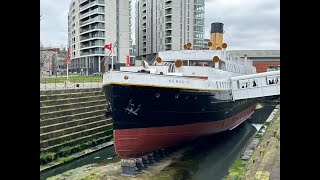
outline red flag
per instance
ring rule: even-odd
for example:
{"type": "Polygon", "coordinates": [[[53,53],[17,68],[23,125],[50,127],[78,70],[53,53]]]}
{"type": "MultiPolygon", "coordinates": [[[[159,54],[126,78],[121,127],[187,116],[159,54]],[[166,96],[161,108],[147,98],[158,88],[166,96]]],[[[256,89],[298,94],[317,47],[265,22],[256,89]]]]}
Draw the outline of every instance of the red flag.
{"type": "Polygon", "coordinates": [[[112,49],[112,43],[108,44],[107,44],[103,47],[110,50],[112,49]]]}
{"type": "Polygon", "coordinates": [[[126,57],[126,66],[130,66],[130,56],[128,54],[126,57]]]}
{"type": "Polygon", "coordinates": [[[66,64],[70,63],[69,62],[70,54],[70,48],[67,49],[66,60],[66,64]]]}

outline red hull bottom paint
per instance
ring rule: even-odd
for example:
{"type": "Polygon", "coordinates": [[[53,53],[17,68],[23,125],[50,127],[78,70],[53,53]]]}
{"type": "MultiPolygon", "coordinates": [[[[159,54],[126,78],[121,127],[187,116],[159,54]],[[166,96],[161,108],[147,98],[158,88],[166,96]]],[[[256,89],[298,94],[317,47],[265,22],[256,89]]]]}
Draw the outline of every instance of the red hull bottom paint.
{"type": "Polygon", "coordinates": [[[114,130],[115,150],[118,156],[124,158],[132,158],[139,157],[147,153],[163,148],[173,146],[180,143],[192,140],[200,136],[213,134],[228,130],[234,128],[250,117],[254,110],[256,106],[256,104],[238,114],[231,117],[223,120],[203,123],[198,123],[182,125],[173,126],[155,127],[144,128],[124,129],[118,129],[114,130]]]}

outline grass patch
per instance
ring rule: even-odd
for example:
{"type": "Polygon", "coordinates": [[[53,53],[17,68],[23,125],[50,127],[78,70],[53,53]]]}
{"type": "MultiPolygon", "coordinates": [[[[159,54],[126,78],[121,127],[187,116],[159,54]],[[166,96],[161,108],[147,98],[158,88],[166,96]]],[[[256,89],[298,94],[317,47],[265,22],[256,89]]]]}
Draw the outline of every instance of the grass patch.
{"type": "Polygon", "coordinates": [[[261,139],[262,137],[262,135],[257,133],[255,136],[255,138],[257,138],[261,139]]]}
{"type": "Polygon", "coordinates": [[[60,154],[62,158],[63,157],[69,155],[71,153],[71,149],[74,147],[64,146],[66,147],[62,147],[59,151],[59,156],[60,154]]]}
{"type": "Polygon", "coordinates": [[[57,159],[58,162],[64,163],[69,161],[75,158],[73,157],[69,156],[67,157],[62,157],[57,159]]]}
{"type": "MultiPolygon", "coordinates": [[[[101,76],[71,76],[67,78],[70,83],[74,83],[91,82],[99,82],[103,79],[102,78],[101,76]]],[[[49,78],[44,78],[40,80],[41,85],[42,84],[47,83],[64,83],[64,82],[66,79],[66,77],[53,77],[49,78]]]]}
{"type": "Polygon", "coordinates": [[[40,163],[43,164],[50,162],[55,159],[56,155],[56,153],[52,152],[41,152],[40,155],[40,163]]]}
{"type": "Polygon", "coordinates": [[[94,180],[98,178],[98,174],[92,173],[90,175],[83,178],[80,179],[82,180],[94,180]]]}
{"type": "MultiPolygon", "coordinates": [[[[65,146],[58,149],[56,149],[49,151],[40,152],[40,164],[43,165],[53,161],[57,159],[58,162],[65,162],[70,160],[74,158],[69,156],[71,155],[78,152],[87,150],[88,149],[103,143],[111,141],[112,137],[111,135],[109,138],[94,138],[89,141],[85,142],[86,143],[79,144],[72,146],[65,146]]],[[[63,142],[66,143],[67,143],[67,141],[63,142]]]]}
{"type": "Polygon", "coordinates": [[[243,160],[239,159],[238,160],[237,159],[229,169],[229,174],[228,176],[223,178],[224,179],[240,180],[241,178],[245,173],[246,172],[245,163],[243,160]]]}
{"type": "Polygon", "coordinates": [[[269,126],[271,122],[272,121],[267,121],[269,122],[265,121],[264,124],[264,125],[269,126]]]}

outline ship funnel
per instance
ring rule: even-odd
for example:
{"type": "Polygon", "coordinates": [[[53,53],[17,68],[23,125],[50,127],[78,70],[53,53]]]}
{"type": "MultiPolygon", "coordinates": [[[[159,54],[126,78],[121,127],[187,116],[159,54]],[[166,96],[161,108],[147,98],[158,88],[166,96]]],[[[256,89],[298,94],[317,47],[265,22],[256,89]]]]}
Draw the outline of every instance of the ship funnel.
{"type": "Polygon", "coordinates": [[[211,49],[212,48],[214,50],[221,50],[223,38],[223,23],[216,22],[211,24],[211,29],[210,34],[211,32],[210,40],[212,43],[211,49]]]}

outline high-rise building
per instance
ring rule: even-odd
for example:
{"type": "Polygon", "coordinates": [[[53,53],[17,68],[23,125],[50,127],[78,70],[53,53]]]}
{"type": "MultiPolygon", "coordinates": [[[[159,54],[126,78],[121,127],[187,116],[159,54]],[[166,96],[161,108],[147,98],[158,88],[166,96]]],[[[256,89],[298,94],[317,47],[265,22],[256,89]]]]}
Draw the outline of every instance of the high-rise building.
{"type": "MultiPolygon", "coordinates": [[[[131,34],[131,0],[71,0],[68,16],[68,45],[70,48],[70,63],[69,68],[71,72],[82,72],[86,74],[90,74],[96,72],[101,72],[103,64],[101,62],[110,52],[104,48],[104,45],[113,43],[114,51],[111,56],[114,60],[114,64],[119,63],[126,63],[126,56],[130,55],[130,46],[132,45],[131,34]]],[[[107,61],[108,66],[107,69],[111,69],[111,61],[109,58],[107,61]]]]}
{"type": "Polygon", "coordinates": [[[150,61],[159,51],[172,50],[179,50],[183,49],[184,44],[188,42],[192,43],[192,49],[202,49],[204,42],[204,8],[205,4],[204,0],[137,0],[135,5],[136,9],[135,25],[136,47],[136,58],[150,61]]]}

